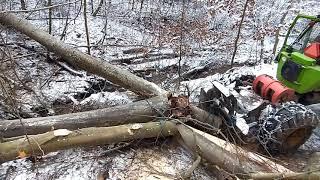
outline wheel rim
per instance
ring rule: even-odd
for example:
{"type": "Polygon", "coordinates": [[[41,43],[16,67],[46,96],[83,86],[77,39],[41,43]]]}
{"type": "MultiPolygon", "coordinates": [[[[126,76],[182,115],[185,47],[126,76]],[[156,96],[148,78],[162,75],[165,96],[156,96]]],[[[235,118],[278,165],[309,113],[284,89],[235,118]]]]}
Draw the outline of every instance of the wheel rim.
{"type": "Polygon", "coordinates": [[[308,127],[303,127],[305,128],[300,128],[294,131],[287,137],[285,142],[284,143],[284,148],[289,150],[290,151],[291,149],[295,149],[304,143],[307,138],[311,135],[312,128],[308,127]]]}

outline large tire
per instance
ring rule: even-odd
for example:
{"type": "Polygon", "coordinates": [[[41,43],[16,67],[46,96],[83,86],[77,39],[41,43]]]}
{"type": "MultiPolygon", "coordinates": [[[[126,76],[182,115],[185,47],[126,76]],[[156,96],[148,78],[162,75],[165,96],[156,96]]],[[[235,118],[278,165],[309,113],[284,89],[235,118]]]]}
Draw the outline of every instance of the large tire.
{"type": "Polygon", "coordinates": [[[278,154],[289,153],[297,150],[300,146],[306,142],[312,133],[313,129],[317,126],[319,120],[316,114],[312,111],[304,106],[300,104],[290,103],[286,103],[282,105],[277,107],[269,106],[263,110],[259,119],[259,125],[257,133],[257,138],[263,149],[268,153],[272,155],[278,154]]]}

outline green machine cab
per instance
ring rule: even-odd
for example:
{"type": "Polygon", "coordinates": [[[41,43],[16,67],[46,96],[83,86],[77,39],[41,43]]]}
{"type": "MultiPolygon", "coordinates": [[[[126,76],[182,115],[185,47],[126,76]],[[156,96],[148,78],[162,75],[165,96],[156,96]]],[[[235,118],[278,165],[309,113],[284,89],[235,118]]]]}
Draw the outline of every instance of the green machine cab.
{"type": "Polygon", "coordinates": [[[320,91],[320,16],[314,17],[315,16],[298,15],[294,20],[288,31],[282,48],[276,59],[278,62],[277,75],[277,79],[283,83],[286,86],[294,90],[300,94],[305,94],[311,92],[315,92],[320,91]]]}

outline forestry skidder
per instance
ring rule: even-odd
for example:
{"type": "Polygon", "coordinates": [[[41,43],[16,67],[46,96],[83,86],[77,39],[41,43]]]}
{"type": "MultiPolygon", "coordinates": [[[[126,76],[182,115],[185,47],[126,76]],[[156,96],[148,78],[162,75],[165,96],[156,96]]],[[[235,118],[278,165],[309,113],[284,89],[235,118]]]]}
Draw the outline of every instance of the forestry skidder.
{"type": "Polygon", "coordinates": [[[201,107],[206,110],[217,115],[222,116],[225,121],[223,124],[224,133],[228,134],[229,139],[248,146],[259,145],[254,147],[263,150],[270,154],[285,153],[294,151],[307,140],[318,123],[318,116],[307,106],[311,104],[320,103],[320,16],[315,17],[303,15],[298,15],[294,20],[288,31],[282,48],[276,59],[278,63],[277,72],[277,80],[267,75],[261,75],[257,77],[249,76],[238,78],[238,85],[242,86],[249,83],[241,83],[244,82],[251,82],[255,93],[261,96],[266,101],[257,108],[249,111],[244,107],[237,93],[231,90],[231,93],[224,90],[218,82],[213,83],[213,88],[207,92],[202,91],[200,95],[201,107]]]}

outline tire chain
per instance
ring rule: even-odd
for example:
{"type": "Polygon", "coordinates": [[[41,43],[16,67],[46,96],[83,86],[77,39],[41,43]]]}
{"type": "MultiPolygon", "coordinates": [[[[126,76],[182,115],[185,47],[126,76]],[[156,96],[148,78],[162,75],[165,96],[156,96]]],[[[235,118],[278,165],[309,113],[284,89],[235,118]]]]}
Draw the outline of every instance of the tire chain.
{"type": "Polygon", "coordinates": [[[258,125],[256,133],[256,137],[259,143],[268,151],[272,151],[271,147],[275,144],[281,145],[281,137],[279,137],[279,133],[285,137],[286,132],[292,127],[284,127],[283,125],[292,123],[293,121],[293,126],[296,127],[307,125],[314,127],[316,127],[319,121],[317,115],[312,111],[308,109],[303,105],[292,102],[288,102],[283,104],[276,107],[269,105],[263,110],[260,116],[258,125]],[[303,122],[299,122],[299,120],[303,120],[303,122]]]}

